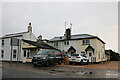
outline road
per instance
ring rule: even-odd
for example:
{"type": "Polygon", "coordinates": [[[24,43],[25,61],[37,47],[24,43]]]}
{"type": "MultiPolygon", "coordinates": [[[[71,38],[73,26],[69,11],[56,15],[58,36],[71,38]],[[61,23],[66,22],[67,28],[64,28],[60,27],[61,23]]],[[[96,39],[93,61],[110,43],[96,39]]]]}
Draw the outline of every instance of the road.
{"type": "Polygon", "coordinates": [[[5,78],[117,78],[119,77],[118,73],[119,75],[119,72],[114,70],[98,69],[90,69],[75,67],[66,66],[52,65],[48,67],[41,66],[37,67],[35,67],[31,64],[27,64],[19,63],[17,66],[17,63],[12,63],[12,65],[11,65],[8,63],[4,63],[3,65],[3,69],[1,70],[3,70],[2,74],[3,72],[2,77],[5,78]]]}
{"type": "Polygon", "coordinates": [[[16,70],[8,69],[3,69],[3,73],[2,77],[5,78],[60,78],[60,76],[55,76],[49,73],[47,74],[43,73],[39,73],[27,71],[16,70]]]}

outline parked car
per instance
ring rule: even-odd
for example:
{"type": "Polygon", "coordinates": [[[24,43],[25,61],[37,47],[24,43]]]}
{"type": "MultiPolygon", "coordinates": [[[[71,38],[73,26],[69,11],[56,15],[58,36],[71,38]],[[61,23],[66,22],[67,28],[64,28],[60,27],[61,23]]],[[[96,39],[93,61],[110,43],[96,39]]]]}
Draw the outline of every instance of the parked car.
{"type": "Polygon", "coordinates": [[[64,54],[63,63],[66,65],[70,64],[69,63],[69,55],[68,54],[64,54]]]}
{"type": "Polygon", "coordinates": [[[54,50],[39,50],[41,51],[37,51],[39,52],[33,57],[32,62],[34,65],[34,66],[43,65],[50,66],[48,65],[56,63],[61,64],[62,62],[62,55],[60,51],[54,50]]]}
{"type": "Polygon", "coordinates": [[[89,59],[88,58],[84,56],[84,57],[80,54],[72,54],[69,58],[69,65],[72,65],[74,63],[78,63],[82,65],[85,63],[88,64],[89,63],[89,59]]]}

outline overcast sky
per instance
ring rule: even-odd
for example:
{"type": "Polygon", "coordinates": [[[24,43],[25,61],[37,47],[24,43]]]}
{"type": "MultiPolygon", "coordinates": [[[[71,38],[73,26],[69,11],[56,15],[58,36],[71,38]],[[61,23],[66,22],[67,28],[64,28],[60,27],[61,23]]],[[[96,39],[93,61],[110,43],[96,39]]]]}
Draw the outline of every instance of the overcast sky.
{"type": "Polygon", "coordinates": [[[19,3],[14,2],[14,3],[9,2],[7,3],[3,3],[2,6],[2,35],[8,34],[11,33],[22,32],[27,31],[28,23],[31,22],[32,24],[33,29],[33,33],[37,36],[41,35],[40,34],[46,39],[50,39],[56,36],[60,36],[64,34],[65,30],[65,21],[67,21],[67,27],[69,27],[69,23],[72,23],[73,25],[72,30],[72,34],[84,34],[82,33],[96,35],[102,39],[106,44],[106,49],[113,49],[114,51],[118,51],[118,7],[117,2],[74,2],[31,2],[27,3],[23,2],[17,2],[19,3]]]}

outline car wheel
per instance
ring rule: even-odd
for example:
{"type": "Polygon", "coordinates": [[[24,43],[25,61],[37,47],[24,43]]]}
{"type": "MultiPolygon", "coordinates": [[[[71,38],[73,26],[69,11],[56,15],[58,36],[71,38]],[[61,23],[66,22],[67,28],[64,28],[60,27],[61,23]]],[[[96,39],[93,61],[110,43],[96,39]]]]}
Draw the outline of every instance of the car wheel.
{"type": "Polygon", "coordinates": [[[89,61],[89,59],[86,64],[88,65],[89,61]]]}
{"type": "Polygon", "coordinates": [[[48,61],[46,61],[46,66],[49,66],[50,64],[50,62],[48,61]]]}
{"type": "Polygon", "coordinates": [[[61,64],[63,62],[60,60],[59,59],[58,64],[61,64]]]}
{"type": "Polygon", "coordinates": [[[35,67],[37,67],[37,64],[34,64],[35,67]]]}
{"type": "Polygon", "coordinates": [[[81,63],[82,66],[83,64],[83,60],[82,59],[80,63],[81,63]]]}
{"type": "Polygon", "coordinates": [[[72,65],[72,62],[69,62],[69,65],[72,65]]]}

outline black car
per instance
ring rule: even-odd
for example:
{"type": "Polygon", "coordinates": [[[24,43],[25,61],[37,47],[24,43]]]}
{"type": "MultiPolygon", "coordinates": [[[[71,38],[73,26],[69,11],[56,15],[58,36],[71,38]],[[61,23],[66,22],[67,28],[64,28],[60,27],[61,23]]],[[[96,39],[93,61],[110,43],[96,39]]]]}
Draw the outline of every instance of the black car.
{"type": "Polygon", "coordinates": [[[62,62],[62,55],[61,51],[55,50],[39,50],[41,51],[37,51],[39,52],[33,57],[32,62],[34,65],[35,66],[41,65],[45,65],[48,66],[48,65],[56,63],[61,64],[62,62]]]}

